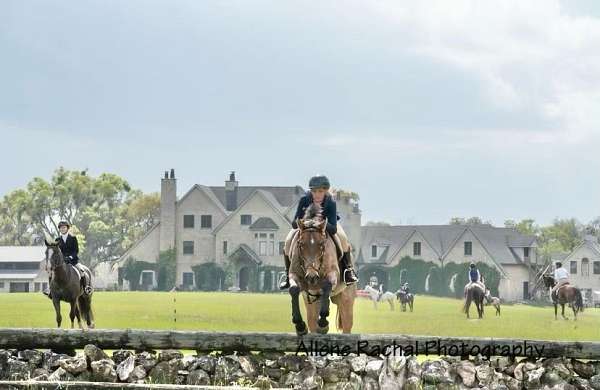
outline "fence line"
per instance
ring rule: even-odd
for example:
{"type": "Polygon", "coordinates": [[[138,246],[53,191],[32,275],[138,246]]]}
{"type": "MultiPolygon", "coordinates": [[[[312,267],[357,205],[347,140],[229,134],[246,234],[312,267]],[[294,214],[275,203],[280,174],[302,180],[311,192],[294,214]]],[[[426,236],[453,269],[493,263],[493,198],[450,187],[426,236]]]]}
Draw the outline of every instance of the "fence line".
{"type": "Polygon", "coordinates": [[[281,352],[346,353],[389,354],[394,353],[436,355],[453,355],[462,356],[482,354],[495,356],[504,355],[539,357],[566,357],[584,359],[600,359],[600,341],[558,341],[493,338],[447,337],[423,336],[391,334],[340,334],[316,335],[310,334],[300,338],[290,333],[247,333],[192,331],[145,330],[135,329],[103,329],[87,330],[2,328],[0,332],[0,349],[79,349],[90,343],[104,349],[128,349],[141,350],[164,349],[186,349],[202,351],[276,351],[281,352]]]}

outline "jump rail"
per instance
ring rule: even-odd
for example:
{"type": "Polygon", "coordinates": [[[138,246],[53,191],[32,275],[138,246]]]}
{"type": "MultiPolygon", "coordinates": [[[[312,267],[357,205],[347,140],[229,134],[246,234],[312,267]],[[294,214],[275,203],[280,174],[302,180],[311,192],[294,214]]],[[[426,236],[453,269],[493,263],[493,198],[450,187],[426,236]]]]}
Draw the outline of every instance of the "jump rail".
{"type": "Polygon", "coordinates": [[[201,351],[261,351],[335,353],[398,354],[447,355],[465,356],[478,354],[495,356],[502,355],[541,357],[565,357],[583,359],[600,359],[600,341],[557,341],[490,338],[444,337],[389,334],[338,334],[318,335],[310,334],[300,338],[290,333],[234,333],[224,332],[117,329],[76,330],[56,329],[2,328],[0,332],[0,349],[79,349],[90,343],[105,349],[127,349],[142,350],[165,349],[185,349],[201,351]]]}

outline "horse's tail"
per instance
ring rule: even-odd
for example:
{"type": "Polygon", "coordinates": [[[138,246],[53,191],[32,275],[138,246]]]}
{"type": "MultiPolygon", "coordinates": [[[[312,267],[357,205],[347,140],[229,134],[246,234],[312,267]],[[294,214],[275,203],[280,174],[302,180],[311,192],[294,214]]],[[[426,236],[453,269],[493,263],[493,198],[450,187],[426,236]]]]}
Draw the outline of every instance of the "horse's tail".
{"type": "Polygon", "coordinates": [[[88,326],[90,326],[94,322],[92,309],[91,305],[92,295],[81,294],[78,299],[79,308],[82,316],[88,326]]]}
{"type": "Polygon", "coordinates": [[[584,308],[583,299],[581,291],[579,289],[575,289],[575,303],[579,310],[579,311],[583,312],[584,308]]]}

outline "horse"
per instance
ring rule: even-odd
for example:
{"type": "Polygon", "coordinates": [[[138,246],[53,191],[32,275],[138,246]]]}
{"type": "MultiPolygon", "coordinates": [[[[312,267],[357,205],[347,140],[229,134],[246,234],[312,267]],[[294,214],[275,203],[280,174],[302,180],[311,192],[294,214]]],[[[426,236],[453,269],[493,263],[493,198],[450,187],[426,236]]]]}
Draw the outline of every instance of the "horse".
{"type": "MultiPolygon", "coordinates": [[[[69,265],[65,262],[64,257],[57,243],[45,240],[46,248],[45,255],[46,265],[52,275],[50,285],[50,293],[56,314],[57,327],[61,328],[62,317],[60,311],[60,302],[63,301],[70,303],[70,312],[71,328],[74,328],[74,319],[77,318],[79,328],[83,329],[81,321],[81,314],[90,330],[95,327],[92,309],[92,295],[84,293],[84,286],[79,273],[73,266],[69,265]]],[[[92,279],[91,270],[85,268],[86,275],[91,282],[92,279]]]]}
{"type": "MultiPolygon", "coordinates": [[[[579,289],[568,284],[565,284],[556,291],[556,297],[552,296],[551,298],[553,302],[555,311],[555,321],[557,318],[558,304],[560,304],[562,309],[561,312],[563,319],[568,319],[565,315],[565,304],[569,303],[570,304],[574,314],[575,320],[577,320],[577,313],[584,311],[583,298],[582,294],[579,289]]],[[[543,277],[544,285],[551,290],[556,284],[554,277],[550,275],[544,275],[543,277]]]]}
{"type": "Polygon", "coordinates": [[[495,309],[496,311],[495,315],[500,316],[501,312],[500,303],[501,302],[499,298],[491,296],[491,293],[489,289],[486,289],[485,300],[486,298],[487,303],[492,305],[495,309]]]}
{"type": "Polygon", "coordinates": [[[471,318],[469,312],[471,303],[474,302],[477,309],[479,319],[483,318],[484,310],[484,304],[483,302],[485,294],[484,290],[477,284],[473,284],[470,288],[467,289],[466,297],[464,306],[462,311],[466,313],[467,318],[471,318]]]}
{"type": "Polygon", "coordinates": [[[302,336],[308,332],[299,307],[299,296],[302,291],[307,315],[308,330],[312,333],[326,334],[329,330],[328,315],[329,317],[330,300],[337,305],[336,321],[336,328],[344,333],[350,333],[353,325],[353,307],[356,294],[356,284],[347,286],[341,278],[338,262],[338,253],[333,238],[326,233],[327,219],[323,219],[321,215],[321,207],[313,203],[306,211],[304,217],[298,220],[298,230],[291,243],[290,258],[291,262],[289,275],[290,285],[289,292],[291,297],[292,319],[297,335],[302,336]]]}
{"type": "Polygon", "coordinates": [[[394,305],[395,295],[389,291],[385,292],[380,296],[378,290],[369,285],[367,285],[364,290],[368,292],[371,300],[373,301],[374,307],[377,311],[377,306],[378,302],[388,302],[390,306],[391,311],[394,311],[394,305]]]}
{"type": "Polygon", "coordinates": [[[408,293],[402,290],[398,290],[396,293],[396,298],[400,301],[401,305],[401,311],[405,312],[406,310],[406,305],[408,304],[411,313],[412,312],[413,312],[414,299],[414,295],[412,293],[408,292],[408,293]]]}

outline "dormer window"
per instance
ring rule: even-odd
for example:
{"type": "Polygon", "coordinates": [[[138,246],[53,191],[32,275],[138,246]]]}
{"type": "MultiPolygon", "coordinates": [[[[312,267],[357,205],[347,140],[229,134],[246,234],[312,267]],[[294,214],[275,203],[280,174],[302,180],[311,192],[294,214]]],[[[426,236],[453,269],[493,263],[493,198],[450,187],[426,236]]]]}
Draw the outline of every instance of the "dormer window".
{"type": "Polygon", "coordinates": [[[372,245],[371,248],[371,257],[373,258],[377,258],[378,256],[378,249],[377,245],[372,245]]]}

